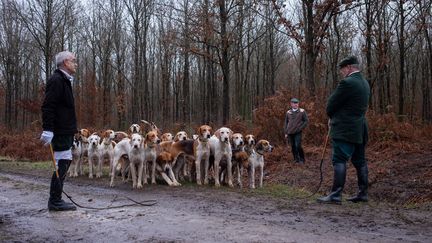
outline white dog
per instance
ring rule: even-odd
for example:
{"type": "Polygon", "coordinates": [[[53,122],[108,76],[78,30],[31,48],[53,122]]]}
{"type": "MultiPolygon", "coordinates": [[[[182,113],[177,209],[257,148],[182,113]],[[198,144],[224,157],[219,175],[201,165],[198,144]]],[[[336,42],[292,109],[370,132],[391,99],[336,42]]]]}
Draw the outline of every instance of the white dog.
{"type": "Polygon", "coordinates": [[[231,145],[230,141],[233,134],[232,130],[226,127],[221,127],[223,128],[219,128],[209,140],[210,148],[210,154],[214,156],[214,170],[215,186],[220,186],[219,175],[219,167],[221,159],[224,158],[227,160],[228,184],[231,187],[233,187],[232,164],[232,152],[231,145]]]}
{"type": "Polygon", "coordinates": [[[100,159],[100,153],[99,149],[100,137],[95,133],[93,133],[88,139],[89,144],[88,147],[88,152],[89,172],[89,178],[93,178],[93,163],[97,164],[97,168],[96,175],[99,178],[102,173],[102,165],[100,159]]]}

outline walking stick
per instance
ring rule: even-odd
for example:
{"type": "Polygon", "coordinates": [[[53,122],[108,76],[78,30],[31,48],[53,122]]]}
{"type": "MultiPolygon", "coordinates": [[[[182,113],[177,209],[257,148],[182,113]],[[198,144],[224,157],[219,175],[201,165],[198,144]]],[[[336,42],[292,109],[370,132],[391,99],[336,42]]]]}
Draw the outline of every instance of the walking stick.
{"type": "Polygon", "coordinates": [[[326,135],[324,147],[321,155],[320,168],[320,181],[318,186],[316,190],[310,195],[304,198],[308,198],[311,197],[316,194],[319,190],[323,181],[323,173],[322,166],[323,168],[324,157],[325,153],[329,138],[330,133],[330,129],[326,135]]]}
{"type": "Polygon", "coordinates": [[[53,164],[56,174],[57,178],[59,178],[59,175],[58,170],[56,164],[55,158],[54,156],[54,152],[52,146],[52,144],[49,144],[50,148],[51,156],[53,164]]]}

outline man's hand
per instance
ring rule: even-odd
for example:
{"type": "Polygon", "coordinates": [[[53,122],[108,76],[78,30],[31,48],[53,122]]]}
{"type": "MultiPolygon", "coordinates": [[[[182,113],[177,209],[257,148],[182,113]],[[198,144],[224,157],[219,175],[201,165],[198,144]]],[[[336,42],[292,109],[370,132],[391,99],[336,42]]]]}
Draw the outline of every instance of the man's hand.
{"type": "Polygon", "coordinates": [[[53,132],[49,131],[43,131],[41,135],[40,139],[44,144],[44,146],[48,146],[51,142],[53,138],[54,135],[53,132]]]}

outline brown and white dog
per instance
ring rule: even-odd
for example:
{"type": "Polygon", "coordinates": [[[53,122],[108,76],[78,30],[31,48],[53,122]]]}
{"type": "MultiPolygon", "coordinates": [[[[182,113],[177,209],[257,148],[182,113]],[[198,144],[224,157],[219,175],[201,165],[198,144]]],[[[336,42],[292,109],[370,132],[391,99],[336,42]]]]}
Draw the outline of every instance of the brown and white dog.
{"type": "Polygon", "coordinates": [[[155,174],[156,172],[156,167],[157,149],[156,151],[157,146],[160,142],[160,140],[158,136],[156,131],[150,131],[145,135],[144,144],[144,177],[143,175],[144,184],[147,184],[147,177],[148,179],[147,172],[147,162],[150,161],[152,162],[151,178],[151,182],[152,184],[156,184],[155,174]]]}
{"type": "Polygon", "coordinates": [[[84,128],[85,129],[80,129],[78,133],[79,135],[79,139],[81,143],[81,153],[80,160],[78,164],[79,165],[78,169],[78,173],[79,175],[83,175],[83,167],[85,159],[86,157],[88,160],[88,150],[89,144],[88,139],[90,135],[91,135],[89,130],[84,128]]]}
{"type": "Polygon", "coordinates": [[[214,170],[215,186],[218,187],[220,186],[219,176],[220,162],[222,158],[226,158],[227,164],[228,185],[233,188],[232,164],[232,150],[230,141],[233,134],[232,130],[226,127],[221,127],[223,128],[219,128],[209,140],[210,148],[210,153],[214,158],[214,170]]]}
{"type": "Polygon", "coordinates": [[[255,169],[258,167],[260,170],[259,188],[263,186],[264,166],[264,153],[273,151],[273,146],[270,145],[269,141],[265,140],[259,140],[256,144],[255,148],[251,150],[250,154],[249,155],[249,170],[250,188],[255,188],[255,169]]]}
{"type": "Polygon", "coordinates": [[[187,140],[188,138],[188,136],[186,132],[184,131],[180,131],[175,134],[177,135],[175,135],[173,140],[175,141],[173,142],[177,142],[183,140],[187,140]]]}
{"type": "Polygon", "coordinates": [[[141,134],[141,126],[138,124],[132,124],[129,129],[130,135],[135,133],[140,134],[141,134]]]}
{"type": "Polygon", "coordinates": [[[169,186],[179,186],[181,185],[176,179],[174,175],[172,167],[172,163],[174,159],[170,153],[166,152],[162,152],[157,156],[156,161],[157,165],[156,168],[163,178],[166,181],[169,186]]]}
{"type": "Polygon", "coordinates": [[[174,136],[170,133],[166,133],[162,134],[161,138],[161,142],[172,142],[174,138],[174,136]]]}
{"type": "Polygon", "coordinates": [[[208,141],[211,136],[212,132],[212,128],[207,125],[201,125],[197,130],[198,135],[197,139],[191,140],[183,140],[176,142],[171,145],[169,153],[175,158],[173,164],[175,165],[177,159],[180,155],[184,155],[193,156],[195,163],[197,184],[200,185],[202,184],[202,180],[201,173],[203,172],[205,175],[204,180],[204,184],[208,184],[208,173],[210,150],[210,146],[208,141]],[[202,171],[201,163],[204,159],[204,165],[202,171]]]}
{"type": "MultiPolygon", "coordinates": [[[[243,135],[240,133],[233,133],[231,142],[232,148],[232,166],[233,174],[236,173],[237,177],[237,181],[241,189],[242,187],[242,182],[241,177],[242,179],[243,168],[244,168],[248,169],[249,165],[248,164],[248,154],[245,152],[244,147],[244,142],[243,135]]],[[[227,181],[224,179],[227,172],[227,164],[226,160],[222,160],[220,165],[221,167],[221,177],[220,181],[227,181]]]]}
{"type": "MultiPolygon", "coordinates": [[[[99,147],[101,165],[103,165],[104,160],[106,157],[109,161],[110,171],[112,171],[113,162],[114,154],[114,147],[116,143],[114,141],[115,136],[115,132],[112,130],[108,129],[103,132],[102,137],[102,141],[99,147]]],[[[100,175],[96,174],[96,178],[102,176],[102,168],[101,171],[100,175]]]]}

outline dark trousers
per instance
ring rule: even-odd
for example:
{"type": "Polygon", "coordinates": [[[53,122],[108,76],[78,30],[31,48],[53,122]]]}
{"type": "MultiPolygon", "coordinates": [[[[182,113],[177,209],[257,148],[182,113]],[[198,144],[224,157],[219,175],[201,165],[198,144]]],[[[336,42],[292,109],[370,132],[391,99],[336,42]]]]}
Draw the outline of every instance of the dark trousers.
{"type": "Polygon", "coordinates": [[[305,160],[304,156],[304,152],[301,145],[302,134],[300,131],[299,133],[293,134],[288,134],[289,143],[291,144],[291,148],[292,150],[293,156],[296,162],[304,162],[305,160]]]}
{"type": "MultiPolygon", "coordinates": [[[[69,167],[71,163],[71,160],[58,160],[58,171],[59,177],[58,179],[55,171],[54,171],[51,179],[50,190],[50,194],[49,201],[53,203],[62,201],[63,183],[66,177],[69,167]]],[[[72,147],[73,139],[73,135],[55,135],[52,141],[52,146],[54,151],[62,151],[70,149],[72,147]]]]}
{"type": "Polygon", "coordinates": [[[350,159],[356,169],[358,179],[359,193],[365,195],[367,194],[368,180],[368,171],[367,162],[365,156],[365,150],[366,144],[356,144],[343,141],[339,140],[332,140],[333,151],[332,159],[334,170],[334,181],[332,191],[334,191],[340,188],[342,192],[345,183],[346,171],[346,163],[350,159]]]}
{"type": "Polygon", "coordinates": [[[54,170],[51,180],[49,201],[54,202],[58,202],[62,200],[63,183],[66,177],[67,173],[68,170],[71,163],[71,160],[59,160],[58,163],[58,169],[59,177],[58,179],[56,173],[54,170]]]}

